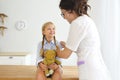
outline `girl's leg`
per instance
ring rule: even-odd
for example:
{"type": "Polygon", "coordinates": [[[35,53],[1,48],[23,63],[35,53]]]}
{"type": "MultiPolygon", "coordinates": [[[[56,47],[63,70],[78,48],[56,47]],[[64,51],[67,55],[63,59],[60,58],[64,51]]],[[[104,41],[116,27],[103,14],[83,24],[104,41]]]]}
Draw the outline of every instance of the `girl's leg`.
{"type": "Polygon", "coordinates": [[[52,80],[62,80],[62,71],[60,66],[59,68],[57,68],[52,76],[52,80]]]}
{"type": "Polygon", "coordinates": [[[41,68],[38,67],[36,73],[36,80],[47,80],[47,79],[44,73],[41,69],[41,68]]]}

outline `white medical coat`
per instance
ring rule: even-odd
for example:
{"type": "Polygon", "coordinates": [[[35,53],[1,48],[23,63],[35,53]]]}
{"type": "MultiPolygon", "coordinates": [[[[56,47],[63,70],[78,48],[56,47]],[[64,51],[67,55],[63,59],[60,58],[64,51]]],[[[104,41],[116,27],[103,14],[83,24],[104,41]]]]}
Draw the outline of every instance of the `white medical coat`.
{"type": "Polygon", "coordinates": [[[77,54],[78,58],[78,63],[82,61],[83,62],[85,63],[78,65],[79,73],[79,79],[82,80],[111,80],[109,73],[109,71],[108,71],[106,66],[103,60],[100,49],[100,41],[98,32],[96,28],[96,26],[92,19],[86,15],[85,15],[78,17],[78,18],[73,21],[72,21],[69,32],[68,38],[66,43],[66,47],[70,49],[77,54]]]}

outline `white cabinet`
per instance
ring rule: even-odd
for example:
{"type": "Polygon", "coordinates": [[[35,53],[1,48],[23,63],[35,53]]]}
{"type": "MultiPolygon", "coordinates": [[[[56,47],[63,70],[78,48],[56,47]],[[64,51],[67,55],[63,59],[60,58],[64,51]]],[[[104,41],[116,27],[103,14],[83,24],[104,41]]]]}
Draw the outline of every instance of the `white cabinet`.
{"type": "Polygon", "coordinates": [[[0,52],[0,65],[25,65],[26,63],[26,56],[27,56],[29,52],[0,52]]]}
{"type": "Polygon", "coordinates": [[[24,65],[25,63],[25,56],[0,56],[0,65],[24,65]]]}

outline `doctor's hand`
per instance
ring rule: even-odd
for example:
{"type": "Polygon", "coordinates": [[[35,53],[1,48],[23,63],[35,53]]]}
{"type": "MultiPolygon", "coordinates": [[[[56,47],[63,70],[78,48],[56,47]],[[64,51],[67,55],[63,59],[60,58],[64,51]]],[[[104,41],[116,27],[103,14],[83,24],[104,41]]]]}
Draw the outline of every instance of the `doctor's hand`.
{"type": "Polygon", "coordinates": [[[64,49],[65,47],[66,43],[63,41],[61,41],[60,44],[61,44],[64,49]]]}

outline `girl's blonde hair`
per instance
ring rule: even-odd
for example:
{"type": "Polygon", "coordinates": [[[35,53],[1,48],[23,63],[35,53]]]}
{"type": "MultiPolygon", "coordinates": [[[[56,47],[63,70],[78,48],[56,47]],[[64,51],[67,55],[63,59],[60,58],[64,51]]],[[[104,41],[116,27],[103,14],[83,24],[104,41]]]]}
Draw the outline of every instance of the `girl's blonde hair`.
{"type": "MultiPolygon", "coordinates": [[[[45,34],[44,36],[43,32],[47,26],[52,25],[56,26],[53,24],[55,23],[49,22],[47,22],[43,24],[42,29],[42,36],[43,34],[42,43],[42,48],[40,50],[40,54],[43,58],[44,56],[44,44],[45,34]]],[[[57,48],[56,42],[56,39],[54,35],[54,43],[57,48]]]]}

